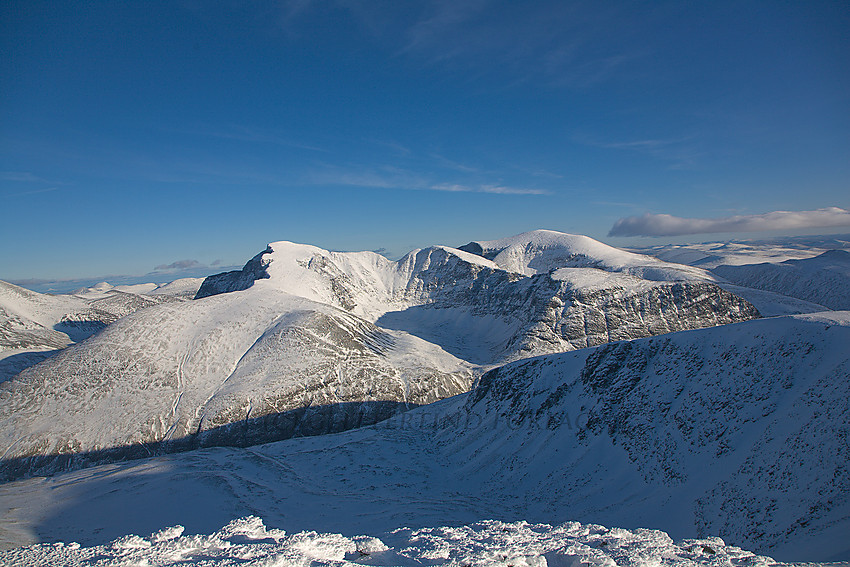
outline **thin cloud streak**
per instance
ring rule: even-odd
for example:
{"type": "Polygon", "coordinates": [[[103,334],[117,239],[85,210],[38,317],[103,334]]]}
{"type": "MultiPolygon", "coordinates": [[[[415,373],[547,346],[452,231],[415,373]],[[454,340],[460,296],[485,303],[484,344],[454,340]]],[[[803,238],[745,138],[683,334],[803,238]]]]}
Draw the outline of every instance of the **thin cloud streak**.
{"type": "Polygon", "coordinates": [[[607,149],[631,151],[643,154],[661,160],[673,162],[672,169],[680,169],[689,167],[694,165],[702,154],[687,144],[693,140],[693,136],[671,139],[648,139],[619,142],[600,142],[577,137],[574,141],[583,145],[607,149]]]}
{"type": "Polygon", "coordinates": [[[683,218],[667,214],[645,214],[641,216],[625,217],[617,220],[609,232],[607,236],[675,236],[712,233],[755,232],[777,230],[791,230],[809,228],[820,228],[850,226],[850,210],[837,207],[831,207],[808,211],[778,211],[755,215],[738,215],[729,217],[710,219],[683,218]]]}
{"type": "Polygon", "coordinates": [[[38,194],[56,191],[60,188],[57,187],[50,188],[41,189],[26,191],[9,194],[3,195],[4,198],[8,198],[38,194]]]}
{"type": "Polygon", "coordinates": [[[392,167],[384,167],[382,172],[368,171],[331,171],[308,176],[304,181],[312,185],[332,185],[389,189],[424,191],[479,193],[511,195],[552,195],[552,191],[546,189],[515,187],[492,183],[478,183],[468,184],[444,182],[440,183],[435,183],[416,173],[404,169],[392,167]]]}
{"type": "Polygon", "coordinates": [[[496,185],[485,185],[471,186],[455,184],[439,184],[433,185],[428,189],[437,191],[456,192],[467,192],[516,195],[552,195],[550,191],[540,189],[520,188],[496,185]]]}
{"type": "Polygon", "coordinates": [[[23,182],[29,182],[46,183],[48,181],[29,172],[23,171],[2,171],[0,174],[0,180],[4,181],[23,182]]]}

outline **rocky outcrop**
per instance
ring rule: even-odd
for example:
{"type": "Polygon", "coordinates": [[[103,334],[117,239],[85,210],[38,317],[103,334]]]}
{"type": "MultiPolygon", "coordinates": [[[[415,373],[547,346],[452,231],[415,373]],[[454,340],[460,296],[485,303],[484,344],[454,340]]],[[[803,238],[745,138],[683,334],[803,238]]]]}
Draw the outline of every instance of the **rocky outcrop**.
{"type": "Polygon", "coordinates": [[[266,269],[269,262],[262,257],[272,251],[269,246],[267,249],[249,260],[242,269],[208,276],[203,281],[193,299],[199,299],[219,294],[245,290],[252,286],[257,279],[265,279],[269,277],[266,269]]]}

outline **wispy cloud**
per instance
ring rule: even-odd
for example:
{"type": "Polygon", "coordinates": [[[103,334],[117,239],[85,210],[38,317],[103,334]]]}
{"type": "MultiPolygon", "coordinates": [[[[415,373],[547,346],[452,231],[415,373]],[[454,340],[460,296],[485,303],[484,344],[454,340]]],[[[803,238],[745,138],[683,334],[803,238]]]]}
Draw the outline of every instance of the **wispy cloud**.
{"type": "Polygon", "coordinates": [[[440,154],[433,153],[429,155],[432,159],[436,160],[437,164],[445,168],[466,173],[476,173],[480,171],[479,168],[452,160],[440,154]]]}
{"type": "Polygon", "coordinates": [[[482,193],[510,195],[551,195],[552,191],[545,189],[508,186],[500,183],[472,183],[438,182],[429,179],[428,175],[396,167],[386,166],[377,170],[348,170],[330,167],[325,171],[308,175],[304,178],[305,182],[315,185],[331,185],[425,191],[482,193]]]}
{"type": "Polygon", "coordinates": [[[668,139],[645,139],[615,142],[602,142],[582,137],[573,138],[576,142],[587,146],[609,149],[635,152],[653,157],[660,160],[672,162],[671,168],[676,169],[686,168],[694,165],[702,154],[692,146],[693,136],[668,139]]]}
{"type": "Polygon", "coordinates": [[[508,3],[491,0],[428,0],[421,2],[378,2],[374,0],[282,0],[276,24],[290,40],[300,40],[308,36],[310,27],[331,11],[339,19],[358,28],[369,37],[393,52],[396,57],[427,66],[460,71],[470,80],[486,75],[503,75],[509,87],[536,80],[558,87],[585,88],[615,76],[635,60],[652,54],[645,42],[635,43],[633,30],[652,20],[659,10],[633,9],[625,5],[607,5],[603,7],[580,2],[508,3]]]}
{"type": "Polygon", "coordinates": [[[429,184],[424,177],[414,172],[400,168],[392,167],[385,167],[378,170],[363,168],[346,168],[325,164],[324,170],[306,174],[302,179],[305,184],[318,185],[364,187],[394,189],[416,189],[425,187],[429,184]]]}
{"type": "Polygon", "coordinates": [[[730,217],[709,219],[685,218],[664,214],[647,214],[640,216],[625,217],[618,220],[607,234],[611,236],[676,236],[693,234],[785,230],[850,226],[850,210],[834,207],[830,207],[809,211],[778,211],[755,215],[738,215],[730,217]]]}
{"type": "Polygon", "coordinates": [[[410,148],[394,140],[384,140],[372,138],[364,138],[363,141],[391,150],[393,153],[402,156],[409,156],[412,152],[410,148]]]}
{"type": "Polygon", "coordinates": [[[496,3],[492,0],[435,0],[425,4],[422,17],[404,30],[405,41],[401,53],[423,60],[433,65],[452,66],[467,70],[475,67],[476,74],[507,73],[515,77],[514,85],[537,79],[559,87],[586,88],[613,77],[631,63],[650,54],[646,44],[633,45],[630,32],[639,20],[652,18],[644,11],[631,11],[624,6],[593,7],[573,2],[536,4],[520,3],[496,3]]]}
{"type": "Polygon", "coordinates": [[[517,195],[551,195],[553,192],[544,189],[524,188],[512,187],[501,185],[473,185],[449,184],[443,183],[430,186],[428,189],[437,191],[460,192],[490,193],[494,194],[517,195]]]}
{"type": "Polygon", "coordinates": [[[56,187],[52,187],[50,188],[38,189],[7,194],[3,195],[4,198],[18,197],[23,196],[38,194],[56,191],[60,188],[56,187]]]}
{"type": "Polygon", "coordinates": [[[2,171],[0,174],[0,180],[4,181],[21,182],[29,182],[48,183],[50,182],[30,172],[10,171],[2,171]]]}

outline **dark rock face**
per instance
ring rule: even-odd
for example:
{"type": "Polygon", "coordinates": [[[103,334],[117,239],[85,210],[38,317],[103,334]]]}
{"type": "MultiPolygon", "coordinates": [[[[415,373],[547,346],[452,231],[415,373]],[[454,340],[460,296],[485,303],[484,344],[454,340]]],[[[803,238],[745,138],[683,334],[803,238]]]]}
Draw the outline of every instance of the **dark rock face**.
{"type": "MultiPolygon", "coordinates": [[[[666,282],[632,288],[614,285],[580,287],[547,273],[529,277],[474,265],[452,257],[450,261],[437,265],[432,257],[429,269],[419,272],[406,291],[414,297],[427,297],[427,303],[396,312],[390,312],[378,319],[379,325],[408,331],[437,344],[456,355],[479,364],[491,364],[539,355],[573,350],[615,341],[638,338],[759,318],[759,311],[747,301],[708,282],[666,282]],[[471,359],[467,353],[452,350],[465,334],[474,332],[465,319],[459,318],[459,311],[504,328],[501,338],[494,341],[489,350],[471,359]]],[[[584,274],[606,278],[607,272],[588,268],[584,274]]]]}
{"type": "Polygon", "coordinates": [[[457,248],[460,250],[490,259],[494,258],[497,252],[492,252],[488,255],[485,255],[485,252],[483,248],[479,243],[475,242],[471,242],[457,248]]]}
{"type": "Polygon", "coordinates": [[[263,259],[264,255],[272,252],[271,247],[252,258],[242,269],[208,276],[202,283],[194,299],[199,299],[223,293],[246,290],[251,287],[256,280],[269,278],[267,271],[268,262],[263,259]]]}

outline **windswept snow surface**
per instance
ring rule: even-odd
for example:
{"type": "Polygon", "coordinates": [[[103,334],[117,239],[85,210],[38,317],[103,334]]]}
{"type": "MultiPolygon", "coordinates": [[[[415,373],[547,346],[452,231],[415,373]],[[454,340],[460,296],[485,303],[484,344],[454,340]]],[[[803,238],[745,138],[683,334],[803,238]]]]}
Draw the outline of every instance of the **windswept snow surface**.
{"type": "Polygon", "coordinates": [[[117,319],[140,309],[165,302],[175,301],[177,294],[145,295],[138,293],[142,289],[131,286],[136,292],[122,291],[125,286],[115,287],[105,281],[87,290],[78,290],[78,295],[52,295],[38,293],[0,280],[0,382],[7,380],[25,369],[35,365],[70,345],[92,336],[117,319]]]}
{"type": "Polygon", "coordinates": [[[719,538],[693,539],[675,542],[664,532],[642,529],[632,531],[574,522],[556,525],[484,521],[466,526],[413,529],[399,528],[378,536],[362,535],[348,537],[338,534],[310,532],[287,533],[283,530],[267,528],[259,517],[249,516],[231,522],[210,535],[185,535],[183,525],[166,528],[145,537],[127,535],[103,546],[83,547],[76,543],[39,545],[0,553],[0,560],[11,564],[80,566],[147,565],[278,567],[324,566],[339,567],[363,565],[380,566],[456,566],[569,567],[581,565],[589,567],[668,565],[672,567],[710,566],[723,567],[766,567],[774,564],[774,560],[727,545],[719,538]]]}
{"type": "Polygon", "coordinates": [[[96,298],[87,299],[68,295],[56,296],[37,293],[0,280],[0,382],[7,380],[21,371],[45,359],[71,344],[92,336],[111,322],[130,311],[159,302],[155,300],[145,300],[133,295],[121,294],[123,298],[116,298],[115,292],[103,293],[96,298]]]}
{"type": "MultiPolygon", "coordinates": [[[[320,533],[375,534],[397,552],[404,547],[384,535],[399,527],[464,526],[486,519],[555,524],[570,520],[636,529],[648,526],[666,531],[675,539],[717,536],[732,544],[783,560],[818,561],[850,560],[850,405],[850,312],[780,317],[623,342],[515,362],[485,374],[471,392],[404,413],[380,424],[339,434],[295,439],[243,449],[218,447],[0,484],[0,537],[7,545],[74,540],[85,546],[101,545],[129,533],[148,534],[177,523],[192,533],[210,533],[235,517],[256,515],[272,526],[292,532],[313,529],[320,533]]],[[[447,550],[428,556],[446,562],[453,552],[447,550]]]]}

